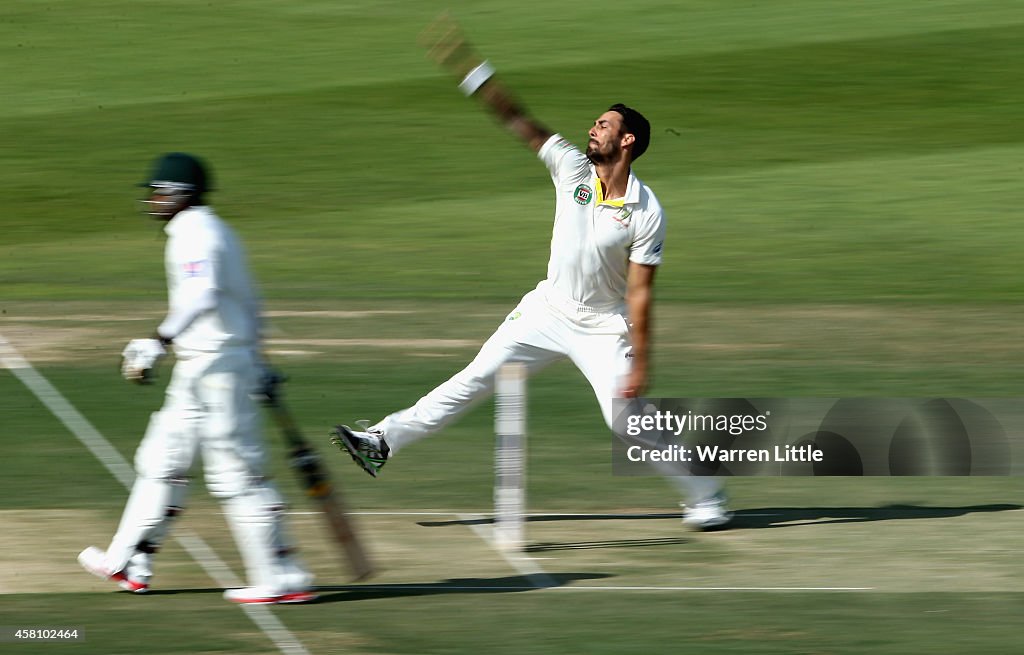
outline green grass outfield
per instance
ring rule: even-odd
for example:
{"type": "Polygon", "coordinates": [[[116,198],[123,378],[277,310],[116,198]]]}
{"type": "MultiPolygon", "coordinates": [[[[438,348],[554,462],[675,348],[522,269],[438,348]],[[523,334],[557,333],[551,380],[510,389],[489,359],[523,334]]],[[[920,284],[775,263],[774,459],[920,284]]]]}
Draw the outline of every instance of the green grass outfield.
{"type": "MultiPolygon", "coordinates": [[[[325,446],[328,426],[401,408],[466,363],[501,318],[544,273],[553,204],[545,169],[427,62],[414,39],[444,5],[435,2],[6,0],[0,8],[0,175],[5,197],[0,222],[0,332],[129,461],[161,392],[121,382],[115,364],[125,340],[148,334],[160,318],[165,296],[159,226],[137,214],[134,188],[156,153],[193,150],[212,161],[219,189],[212,201],[244,238],[272,315],[274,360],[290,374],[289,395],[303,428],[325,446]]],[[[1024,9],[1016,0],[860,0],[507,3],[486,0],[448,5],[505,79],[542,121],[578,141],[599,111],[620,100],[644,110],[654,125],[652,147],[636,168],[668,210],[670,230],[658,284],[655,396],[1020,396],[1024,128],[1021,123],[1024,9]]],[[[310,653],[1010,653],[1019,650],[1019,618],[1024,607],[1024,487],[1019,478],[736,479],[730,482],[738,529],[697,535],[679,528],[675,499],[660,479],[611,477],[610,441],[584,379],[569,365],[556,365],[530,383],[529,553],[551,586],[545,590],[481,540],[492,489],[492,413],[486,404],[441,436],[404,451],[375,482],[339,456],[329,460],[383,569],[369,587],[352,588],[284,466],[279,440],[267,429],[280,482],[293,504],[292,529],[324,589],[323,603],[270,610],[310,653]]],[[[117,593],[79,570],[73,557],[85,544],[105,545],[123,507],[126,491],[13,374],[0,369],[0,626],[78,626],[87,632],[84,644],[0,644],[0,653],[281,653],[246,613],[222,601],[215,583],[176,541],[166,547],[150,598],[117,593]]],[[[241,568],[222,518],[198,480],[181,527],[197,534],[237,573],[241,568]]]]}

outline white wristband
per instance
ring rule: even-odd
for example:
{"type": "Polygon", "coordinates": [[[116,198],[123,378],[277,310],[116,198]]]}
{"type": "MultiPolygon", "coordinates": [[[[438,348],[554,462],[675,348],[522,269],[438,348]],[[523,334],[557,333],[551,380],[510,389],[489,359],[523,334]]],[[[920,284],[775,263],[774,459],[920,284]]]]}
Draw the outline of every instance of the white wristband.
{"type": "Polygon", "coordinates": [[[495,73],[495,70],[486,59],[468,73],[459,85],[460,90],[467,96],[471,96],[477,92],[483,84],[487,82],[495,73]]]}

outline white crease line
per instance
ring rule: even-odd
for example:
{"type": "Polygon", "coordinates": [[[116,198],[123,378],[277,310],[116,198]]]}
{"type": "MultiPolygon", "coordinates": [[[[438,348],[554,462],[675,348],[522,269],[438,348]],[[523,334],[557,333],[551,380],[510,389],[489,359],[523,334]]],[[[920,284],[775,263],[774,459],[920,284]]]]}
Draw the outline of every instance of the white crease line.
{"type": "MultiPolygon", "coordinates": [[[[550,513],[535,513],[525,514],[526,518],[545,517],[627,519],[662,518],[669,519],[678,518],[671,512],[654,512],[650,514],[640,513],[603,513],[554,512],[550,513]]],[[[479,515],[483,518],[489,515],[489,511],[464,512],[449,510],[447,511],[354,511],[348,513],[353,515],[374,516],[449,516],[461,514],[468,514],[479,515]]],[[[783,516],[783,514],[773,513],[746,513],[741,510],[738,515],[742,517],[760,517],[783,516]]],[[[288,515],[321,515],[323,512],[311,511],[288,511],[288,515]]]]}
{"type": "Polygon", "coordinates": [[[550,588],[558,586],[558,582],[548,575],[534,559],[524,553],[520,554],[512,553],[497,546],[493,538],[493,528],[488,525],[479,525],[478,520],[484,517],[478,515],[454,514],[458,519],[466,523],[468,527],[504,558],[506,562],[522,575],[528,578],[536,589],[550,588]]]}
{"type": "Polygon", "coordinates": [[[516,591],[607,592],[623,591],[630,592],[815,592],[853,592],[874,591],[875,587],[747,587],[741,586],[731,587],[719,586],[715,587],[685,586],[617,586],[607,585],[553,586],[541,587],[521,585],[463,585],[425,584],[421,585],[411,584],[368,584],[358,585],[332,586],[331,591],[373,592],[433,590],[443,589],[457,591],[516,591]]]}
{"type": "MultiPolygon", "coordinates": [[[[100,462],[123,486],[130,490],[134,481],[134,472],[122,455],[103,437],[81,413],[0,334],[0,366],[11,371],[100,462]]],[[[176,539],[217,585],[226,588],[241,586],[241,581],[204,541],[195,532],[180,530],[176,539]]],[[[265,606],[241,605],[243,609],[258,628],[286,655],[311,655],[288,629],[265,606]]]]}
{"type": "Polygon", "coordinates": [[[336,338],[300,339],[273,337],[266,340],[267,346],[346,347],[366,347],[425,349],[450,348],[462,348],[476,345],[475,341],[464,339],[422,339],[352,338],[336,338]]]}
{"type": "Polygon", "coordinates": [[[695,591],[728,592],[838,592],[871,591],[875,589],[874,587],[745,587],[741,586],[733,587],[723,587],[675,586],[664,587],[660,586],[579,586],[575,587],[557,587],[567,591],[695,591]]]}
{"type": "MultiPolygon", "coordinates": [[[[7,320],[14,322],[127,322],[150,321],[153,319],[148,316],[137,316],[125,317],[106,315],[74,315],[52,316],[11,315],[3,317],[7,320]]],[[[152,316],[160,316],[161,312],[148,312],[152,316]]],[[[166,311],[162,312],[165,315],[166,311]]]]}
{"type": "MultiPolygon", "coordinates": [[[[457,514],[457,512],[447,511],[356,511],[347,513],[353,515],[361,515],[372,516],[376,515],[383,516],[451,516],[457,514]]],[[[324,512],[316,511],[287,511],[287,515],[312,515],[321,516],[324,512]]]]}

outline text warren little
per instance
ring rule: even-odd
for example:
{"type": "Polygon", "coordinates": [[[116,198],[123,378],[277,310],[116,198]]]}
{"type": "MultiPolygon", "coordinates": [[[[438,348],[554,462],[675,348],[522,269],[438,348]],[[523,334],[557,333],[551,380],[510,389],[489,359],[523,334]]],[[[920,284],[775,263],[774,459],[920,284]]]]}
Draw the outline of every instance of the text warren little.
{"type": "Polygon", "coordinates": [[[822,451],[808,444],[801,446],[791,445],[781,446],[777,445],[772,449],[747,449],[725,448],[717,446],[670,446],[665,448],[653,449],[635,445],[628,448],[626,457],[633,462],[695,462],[702,463],[725,462],[822,462],[824,458],[822,451]]]}

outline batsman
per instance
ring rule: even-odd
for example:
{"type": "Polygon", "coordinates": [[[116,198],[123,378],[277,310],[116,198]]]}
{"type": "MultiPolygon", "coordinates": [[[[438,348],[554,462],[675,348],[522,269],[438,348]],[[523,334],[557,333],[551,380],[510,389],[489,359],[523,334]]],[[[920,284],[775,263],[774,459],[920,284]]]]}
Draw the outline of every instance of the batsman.
{"type": "Polygon", "coordinates": [[[170,310],[151,338],[133,339],[123,351],[122,375],[131,382],[148,383],[172,343],[177,360],[169,382],[163,407],[153,414],[135,457],[136,478],[117,530],[106,550],[89,546],[77,558],[87,571],[136,593],[148,591],[153,573],[152,561],[184,507],[191,466],[197,453],[202,454],[208,491],[220,501],[244,561],[249,587],[225,590],[225,599],[240,603],[300,603],[312,600],[311,575],[297,558],[284,530],[284,501],[265,474],[260,410],[255,395],[276,379],[260,358],[261,326],[259,301],[238,236],[204,201],[211,187],[207,167],[196,157],[182,153],[170,153],[158,158],[150,178],[141,185],[148,188],[147,214],[163,222],[167,238],[165,258],[170,310]]]}
{"type": "MultiPolygon", "coordinates": [[[[651,345],[651,311],[655,273],[662,260],[666,226],[663,210],[654,192],[635,175],[634,164],[648,149],[651,125],[639,111],[618,102],[598,115],[586,134],[587,146],[583,151],[530,116],[497,79],[494,68],[469,45],[456,22],[444,15],[424,34],[424,43],[433,59],[455,76],[463,93],[478,99],[508,129],[532,149],[548,169],[555,192],[555,209],[546,279],[526,295],[482,347],[475,359],[463,370],[427,394],[412,407],[391,414],[363,432],[337,425],[332,441],[347,452],[372,476],[402,448],[443,428],[494,390],[496,372],[506,363],[522,363],[531,374],[560,359],[569,358],[590,382],[607,425],[613,426],[613,398],[640,398],[647,386],[651,345]]],[[[684,523],[699,530],[720,527],[731,519],[718,478],[696,477],[658,468],[680,487],[685,499],[684,523]]]]}

